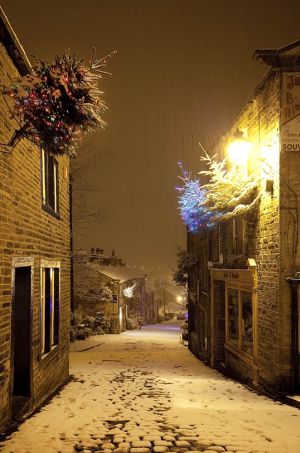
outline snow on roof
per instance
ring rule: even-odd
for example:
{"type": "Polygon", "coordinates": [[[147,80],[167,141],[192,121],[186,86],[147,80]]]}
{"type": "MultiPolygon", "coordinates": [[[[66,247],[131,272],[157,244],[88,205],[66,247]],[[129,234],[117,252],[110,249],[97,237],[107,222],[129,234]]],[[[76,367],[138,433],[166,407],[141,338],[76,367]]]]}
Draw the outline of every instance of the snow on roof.
{"type": "Polygon", "coordinates": [[[27,75],[31,70],[31,65],[26,54],[15,33],[8,19],[0,5],[0,40],[4,45],[7,51],[11,58],[21,75],[27,75]]]}
{"type": "Polygon", "coordinates": [[[281,57],[300,57],[300,40],[296,41],[291,43],[287,45],[277,49],[257,49],[254,53],[253,57],[257,60],[261,60],[267,65],[274,67],[281,67],[281,57]]]}
{"type": "Polygon", "coordinates": [[[145,275],[137,272],[124,266],[105,266],[95,263],[88,263],[88,267],[89,266],[100,273],[101,273],[115,280],[119,280],[120,282],[124,282],[128,280],[131,280],[141,278],[145,278],[145,275]]]}

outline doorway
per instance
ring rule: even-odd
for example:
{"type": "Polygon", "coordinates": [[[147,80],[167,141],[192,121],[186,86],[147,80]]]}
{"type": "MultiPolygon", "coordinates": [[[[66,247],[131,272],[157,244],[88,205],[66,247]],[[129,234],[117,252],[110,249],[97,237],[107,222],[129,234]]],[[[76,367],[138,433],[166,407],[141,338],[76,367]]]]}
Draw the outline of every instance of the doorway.
{"type": "Polygon", "coordinates": [[[19,414],[28,400],[31,394],[31,266],[26,267],[15,267],[14,292],[12,314],[12,392],[13,402],[12,407],[13,415],[19,414]]]}

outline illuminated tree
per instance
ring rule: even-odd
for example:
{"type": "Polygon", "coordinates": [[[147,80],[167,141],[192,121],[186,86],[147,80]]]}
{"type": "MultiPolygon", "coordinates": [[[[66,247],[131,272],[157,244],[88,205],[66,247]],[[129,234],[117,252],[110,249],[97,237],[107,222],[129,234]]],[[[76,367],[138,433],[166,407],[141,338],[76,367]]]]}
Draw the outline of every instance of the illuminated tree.
{"type": "Polygon", "coordinates": [[[205,192],[205,197],[199,200],[199,207],[208,210],[211,214],[211,218],[212,222],[223,221],[235,217],[239,215],[243,215],[255,209],[260,199],[259,187],[260,181],[255,173],[248,174],[242,170],[237,166],[233,166],[227,171],[227,163],[226,159],[218,162],[206,154],[202,159],[208,165],[208,170],[199,172],[200,174],[208,176],[209,182],[202,187],[205,192]]]}
{"type": "Polygon", "coordinates": [[[200,180],[191,176],[192,175],[182,168],[182,164],[178,163],[182,171],[182,175],[180,178],[184,185],[175,189],[179,192],[178,200],[180,213],[181,217],[189,232],[195,232],[212,227],[214,225],[211,221],[212,215],[205,205],[207,190],[200,184],[200,180]]]}

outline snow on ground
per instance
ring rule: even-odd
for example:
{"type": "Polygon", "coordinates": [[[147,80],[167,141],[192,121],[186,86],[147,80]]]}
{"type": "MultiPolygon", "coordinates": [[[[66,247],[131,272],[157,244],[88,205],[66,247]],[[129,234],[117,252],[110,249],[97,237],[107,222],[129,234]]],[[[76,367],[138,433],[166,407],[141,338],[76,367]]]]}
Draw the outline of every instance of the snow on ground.
{"type": "Polygon", "coordinates": [[[174,451],[181,453],[192,450],[210,453],[222,451],[244,453],[264,452],[271,453],[300,453],[300,411],[258,395],[206,366],[193,356],[179,341],[180,334],[179,325],[168,323],[163,325],[149,326],[137,331],[129,331],[119,335],[95,336],[86,341],[76,342],[72,347],[71,358],[71,372],[74,378],[48,405],[20,426],[18,431],[3,443],[1,451],[19,453],[67,453],[77,451],[102,451],[106,453],[138,453],[174,451]]]}

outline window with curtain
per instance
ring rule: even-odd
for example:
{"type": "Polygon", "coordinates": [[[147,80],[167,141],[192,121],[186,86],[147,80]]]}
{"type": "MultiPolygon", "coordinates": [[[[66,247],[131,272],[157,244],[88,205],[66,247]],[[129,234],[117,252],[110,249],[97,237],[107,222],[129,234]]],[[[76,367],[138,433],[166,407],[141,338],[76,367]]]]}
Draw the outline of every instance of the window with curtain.
{"type": "Polygon", "coordinates": [[[51,351],[54,346],[58,344],[59,340],[59,306],[60,308],[59,299],[59,290],[60,270],[59,268],[43,267],[41,271],[41,351],[43,355],[51,351]]]}

